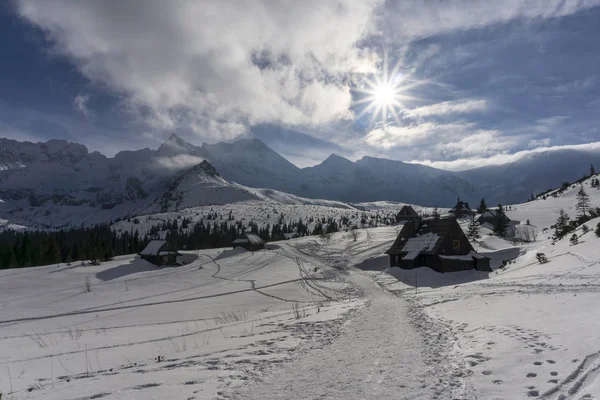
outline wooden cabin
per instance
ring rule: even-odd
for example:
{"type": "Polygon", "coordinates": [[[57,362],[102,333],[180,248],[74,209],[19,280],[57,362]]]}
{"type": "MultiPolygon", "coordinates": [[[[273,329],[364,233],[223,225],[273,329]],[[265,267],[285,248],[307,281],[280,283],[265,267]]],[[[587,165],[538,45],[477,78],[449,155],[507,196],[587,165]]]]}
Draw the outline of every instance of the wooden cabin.
{"type": "Polygon", "coordinates": [[[176,265],[177,261],[177,256],[180,256],[181,254],[175,250],[168,244],[166,240],[151,240],[148,244],[139,254],[141,258],[149,262],[158,266],[167,265],[176,265]]]}
{"type": "Polygon", "coordinates": [[[456,205],[448,212],[456,218],[458,218],[469,217],[476,214],[475,211],[471,210],[468,203],[466,202],[461,201],[459,197],[456,205]]]}
{"type": "Polygon", "coordinates": [[[400,222],[413,221],[418,228],[421,218],[417,212],[410,206],[408,205],[404,205],[401,209],[396,216],[396,222],[400,222]]]}
{"type": "Polygon", "coordinates": [[[257,250],[264,249],[265,245],[265,241],[258,236],[254,234],[248,233],[243,233],[242,235],[233,241],[233,248],[240,247],[247,249],[245,250],[253,251],[257,250]]]}
{"type": "MultiPolygon", "coordinates": [[[[489,228],[493,230],[493,227],[496,223],[499,217],[496,209],[488,209],[476,220],[480,225],[489,224],[489,228]]],[[[512,220],[504,213],[502,217],[508,227],[506,235],[508,237],[513,237],[516,232],[516,226],[521,222],[516,220],[512,220]]]]}
{"type": "MultiPolygon", "coordinates": [[[[493,225],[496,223],[498,217],[497,210],[491,209],[487,209],[477,220],[478,223],[482,225],[486,223],[489,223],[493,225]]],[[[511,220],[504,214],[503,213],[503,217],[508,224],[511,220]]]]}
{"type": "Polygon", "coordinates": [[[425,266],[442,273],[474,269],[491,271],[489,258],[481,255],[475,251],[456,219],[448,218],[430,219],[422,220],[420,225],[416,226],[413,221],[406,222],[391,248],[386,252],[390,257],[390,267],[399,267],[405,269],[411,269],[425,266]]]}

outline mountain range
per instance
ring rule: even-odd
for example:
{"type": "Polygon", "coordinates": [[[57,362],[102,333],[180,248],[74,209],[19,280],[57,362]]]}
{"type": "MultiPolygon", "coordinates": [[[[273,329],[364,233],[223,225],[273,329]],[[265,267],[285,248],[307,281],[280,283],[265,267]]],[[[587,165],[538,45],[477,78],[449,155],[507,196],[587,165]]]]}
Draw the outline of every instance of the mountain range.
{"type": "Polygon", "coordinates": [[[95,222],[135,214],[168,211],[199,205],[232,203],[237,201],[271,199],[287,202],[306,202],[315,199],[338,201],[339,206],[349,203],[386,200],[430,206],[450,207],[458,198],[475,203],[484,197],[489,204],[522,202],[530,195],[578,178],[589,172],[590,164],[600,164],[600,153],[577,150],[560,150],[532,153],[514,162],[497,166],[486,166],[465,171],[453,172],[417,164],[365,156],[355,162],[334,154],[314,167],[298,168],[258,139],[252,138],[229,143],[193,145],[173,134],[156,150],[146,148],[135,151],[123,151],[110,158],[96,152],[91,152],[83,145],[62,140],[50,140],[44,143],[22,142],[0,138],[0,217],[15,223],[52,227],[64,225],[64,221],[95,222]]]}

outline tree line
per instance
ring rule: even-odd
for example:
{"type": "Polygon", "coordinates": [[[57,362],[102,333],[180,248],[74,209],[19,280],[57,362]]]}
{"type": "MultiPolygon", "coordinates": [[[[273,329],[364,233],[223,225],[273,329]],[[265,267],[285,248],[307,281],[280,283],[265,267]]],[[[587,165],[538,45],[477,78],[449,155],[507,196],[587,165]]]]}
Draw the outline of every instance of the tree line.
{"type": "Polygon", "coordinates": [[[140,233],[137,228],[118,232],[112,229],[110,224],[100,224],[90,227],[79,227],[54,231],[18,231],[8,230],[0,233],[0,269],[29,267],[89,260],[94,263],[110,260],[115,256],[138,253],[153,239],[164,238],[175,248],[182,250],[195,250],[230,246],[245,230],[256,234],[266,241],[284,240],[286,233],[293,233],[297,236],[316,235],[337,232],[340,226],[333,218],[317,220],[312,231],[301,218],[297,221],[268,224],[260,227],[251,220],[245,227],[241,221],[222,220],[200,221],[192,225],[191,220],[185,219],[180,220],[174,219],[152,225],[147,232],[140,233]]]}

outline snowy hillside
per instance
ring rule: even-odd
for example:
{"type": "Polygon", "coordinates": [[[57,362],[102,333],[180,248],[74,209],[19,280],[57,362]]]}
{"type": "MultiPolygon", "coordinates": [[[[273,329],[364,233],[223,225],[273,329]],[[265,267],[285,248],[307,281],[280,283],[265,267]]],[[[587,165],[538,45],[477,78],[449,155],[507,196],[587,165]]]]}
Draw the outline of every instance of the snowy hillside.
{"type": "Polygon", "coordinates": [[[259,198],[280,199],[284,202],[307,202],[298,198],[323,199],[345,203],[383,201],[392,201],[430,206],[452,206],[457,197],[474,203],[485,197],[490,204],[518,202],[565,181],[580,178],[589,168],[590,163],[600,164],[599,154],[578,151],[537,153],[511,164],[459,172],[445,171],[422,165],[368,157],[353,162],[334,154],[315,167],[299,169],[258,139],[245,139],[232,143],[205,144],[196,147],[173,134],[156,150],[146,149],[120,152],[110,159],[97,152],[89,153],[85,146],[61,140],[51,140],[45,143],[32,143],[0,138],[0,217],[16,224],[40,227],[59,227],[73,224],[107,222],[121,217],[164,210],[171,210],[213,203],[224,203],[259,198]],[[206,159],[224,181],[199,183],[194,168],[206,159]]]}
{"type": "MultiPolygon", "coordinates": [[[[11,399],[73,399],[77,398],[132,399],[192,398],[197,399],[304,399],[309,398],[380,399],[600,399],[600,341],[597,334],[597,305],[600,300],[600,240],[593,231],[600,219],[593,219],[575,231],[577,245],[567,237],[554,242],[547,228],[554,224],[561,207],[573,218],[579,184],[558,193],[523,204],[510,205],[506,215],[534,227],[538,234],[534,242],[516,243],[493,235],[484,227],[475,249],[491,257],[494,272],[468,271],[440,274],[426,267],[410,270],[388,268],[389,258],[383,253],[391,246],[401,225],[334,233],[329,237],[310,236],[268,244],[268,249],[252,253],[229,248],[189,252],[179,259],[183,266],[159,269],[134,256],[124,256],[97,266],[73,264],[0,271],[0,371],[0,393],[13,393],[11,399]],[[550,262],[540,265],[535,254],[543,252],[550,262]]],[[[236,219],[266,224],[284,218],[364,216],[369,220],[398,209],[398,204],[378,202],[348,208],[301,204],[284,204],[262,199],[221,206],[200,206],[179,211],[138,217],[138,221],[119,221],[115,229],[146,229],[155,221],[186,217],[196,221],[233,212],[236,219]]],[[[581,182],[593,208],[600,205],[600,192],[587,180],[581,182]]],[[[218,181],[203,174],[202,183],[218,181]]]]}

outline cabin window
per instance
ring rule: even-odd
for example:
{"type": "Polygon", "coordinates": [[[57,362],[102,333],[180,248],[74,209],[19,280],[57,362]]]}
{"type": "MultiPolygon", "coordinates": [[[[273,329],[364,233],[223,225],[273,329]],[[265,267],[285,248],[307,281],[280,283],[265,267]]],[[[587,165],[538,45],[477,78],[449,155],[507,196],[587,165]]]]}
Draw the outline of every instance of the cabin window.
{"type": "Polygon", "coordinates": [[[460,250],[460,240],[453,240],[453,250],[460,250]]]}

